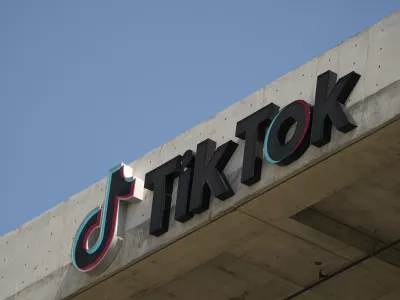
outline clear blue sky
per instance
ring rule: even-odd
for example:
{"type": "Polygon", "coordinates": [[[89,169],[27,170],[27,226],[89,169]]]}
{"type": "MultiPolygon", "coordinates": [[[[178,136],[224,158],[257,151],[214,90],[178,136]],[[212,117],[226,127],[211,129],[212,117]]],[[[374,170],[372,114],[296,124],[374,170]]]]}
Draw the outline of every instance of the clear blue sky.
{"type": "Polygon", "coordinates": [[[130,162],[272,81],[388,15],[399,8],[399,1],[346,0],[324,1],[211,0],[107,1],[33,1],[1,0],[0,5],[0,164],[2,168],[0,184],[0,235],[8,232],[106,176],[109,168],[122,161],[130,162]]]}

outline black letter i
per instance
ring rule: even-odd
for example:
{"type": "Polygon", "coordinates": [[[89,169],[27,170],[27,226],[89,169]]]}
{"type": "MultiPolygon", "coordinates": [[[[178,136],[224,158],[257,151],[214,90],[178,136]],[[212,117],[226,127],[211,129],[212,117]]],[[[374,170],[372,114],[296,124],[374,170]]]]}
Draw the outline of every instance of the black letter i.
{"type": "Polygon", "coordinates": [[[181,162],[181,172],[179,176],[179,180],[178,187],[176,204],[175,215],[175,220],[181,222],[185,222],[193,217],[193,213],[189,211],[189,203],[191,194],[193,175],[193,170],[195,158],[194,154],[191,150],[187,150],[183,156],[181,162]]]}

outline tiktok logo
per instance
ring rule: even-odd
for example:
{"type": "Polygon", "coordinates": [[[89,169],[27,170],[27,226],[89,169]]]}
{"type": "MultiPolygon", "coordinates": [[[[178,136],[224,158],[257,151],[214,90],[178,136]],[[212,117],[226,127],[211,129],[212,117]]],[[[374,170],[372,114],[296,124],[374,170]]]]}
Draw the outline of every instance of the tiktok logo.
{"type": "MultiPolygon", "coordinates": [[[[84,220],[79,228],[73,243],[72,258],[74,266],[82,272],[100,273],[106,269],[115,257],[122,242],[126,212],[125,200],[141,202],[144,188],[153,192],[149,230],[149,234],[157,237],[167,232],[171,221],[170,213],[174,212],[173,220],[184,223],[209,209],[212,197],[224,201],[236,194],[224,171],[240,143],[229,140],[218,147],[216,142],[208,138],[197,144],[196,152],[189,149],[182,155],[177,155],[147,173],[144,181],[133,178],[132,169],[122,164],[110,170],[105,199],[103,206],[92,211],[84,220]],[[177,179],[176,207],[172,208],[173,188],[177,179]]],[[[301,158],[310,146],[322,147],[330,142],[333,128],[343,133],[349,132],[358,126],[347,110],[345,104],[361,76],[353,71],[337,80],[337,73],[328,70],[317,77],[314,106],[303,100],[296,100],[282,108],[272,102],[236,123],[235,137],[244,141],[243,157],[241,168],[241,183],[249,187],[261,180],[264,158],[270,164],[286,166],[301,158]]]]}
{"type": "Polygon", "coordinates": [[[73,241],[72,254],[73,265],[81,272],[87,272],[91,274],[98,274],[104,271],[111,263],[117,254],[122,242],[125,229],[125,219],[127,202],[132,203],[139,203],[143,198],[144,183],[139,179],[133,177],[132,169],[128,166],[122,163],[111,169],[109,173],[105,198],[103,205],[92,210],[84,220],[80,226],[73,241]]]}

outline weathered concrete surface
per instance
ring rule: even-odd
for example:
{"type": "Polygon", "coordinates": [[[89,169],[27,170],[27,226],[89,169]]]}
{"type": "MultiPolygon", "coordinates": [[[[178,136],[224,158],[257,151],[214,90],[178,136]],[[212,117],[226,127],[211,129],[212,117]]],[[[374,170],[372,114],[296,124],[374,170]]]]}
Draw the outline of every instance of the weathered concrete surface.
{"type": "MultiPolygon", "coordinates": [[[[251,187],[240,185],[240,169],[243,152],[243,143],[239,141],[239,147],[225,170],[236,192],[235,196],[223,202],[213,199],[209,211],[203,213],[184,224],[171,221],[169,232],[158,238],[148,236],[148,231],[152,194],[147,191],[144,202],[137,206],[130,206],[127,216],[126,228],[127,234],[122,248],[115,261],[106,272],[99,276],[90,277],[77,271],[71,267],[70,253],[72,240],[80,223],[90,210],[103,202],[106,179],[104,179],[22,226],[0,238],[0,252],[2,256],[0,263],[0,300],[11,296],[15,299],[62,299],[72,295],[108,277],[193,231],[305,169],[338,151],[398,117],[400,112],[400,11],[371,27],[275,81],[206,121],[156,149],[130,164],[136,176],[142,178],[149,171],[178,154],[182,154],[188,149],[195,150],[197,144],[208,137],[215,140],[218,146],[229,139],[235,140],[234,135],[236,122],[271,102],[283,106],[297,99],[303,99],[312,104],[314,100],[316,77],[327,70],[333,70],[340,77],[354,70],[362,76],[351,96],[347,105],[358,126],[354,131],[346,134],[334,131],[331,143],[322,148],[311,147],[300,160],[284,168],[264,163],[262,180],[251,187]]],[[[285,206],[278,200],[283,197],[278,193],[273,200],[263,201],[261,197],[243,207],[242,212],[266,219],[272,223],[276,223],[313,204],[321,198],[300,203],[295,199],[287,197],[285,206]],[[270,210],[271,205],[278,209],[270,210]]],[[[371,150],[363,161],[370,162],[369,168],[376,164],[374,156],[376,152],[371,150]]],[[[350,169],[347,177],[342,175],[341,181],[354,180],[354,174],[350,169]]],[[[354,164],[354,170],[365,167],[354,164]]],[[[151,274],[147,280],[151,281],[151,274]]]]}
{"type": "MultiPolygon", "coordinates": [[[[150,300],[158,299],[169,300],[184,300],[188,299],[199,300],[205,299],[216,300],[258,300],[263,299],[282,300],[297,291],[301,288],[289,280],[273,274],[268,270],[246,262],[232,255],[224,254],[167,284],[136,298],[138,300],[150,300]]],[[[353,299],[374,300],[398,295],[398,281],[400,273],[390,265],[384,264],[372,258],[370,261],[363,263],[344,273],[308,291],[294,299],[323,299],[334,300],[353,299]]],[[[297,265],[293,264],[291,269],[297,269],[297,265]]]]}

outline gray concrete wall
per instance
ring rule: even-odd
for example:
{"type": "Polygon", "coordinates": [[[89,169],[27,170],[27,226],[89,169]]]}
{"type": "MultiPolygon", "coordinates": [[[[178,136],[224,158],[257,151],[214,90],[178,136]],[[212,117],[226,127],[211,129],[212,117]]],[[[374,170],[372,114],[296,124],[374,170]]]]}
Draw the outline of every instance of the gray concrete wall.
{"type": "MultiPolygon", "coordinates": [[[[392,15],[271,83],[204,122],[129,164],[133,168],[135,176],[143,178],[146,173],[177,155],[182,154],[188,149],[195,150],[198,143],[207,138],[213,139],[219,145],[230,139],[238,142],[239,146],[225,170],[236,193],[233,197],[223,202],[212,198],[210,209],[183,224],[171,220],[169,232],[158,238],[148,235],[152,196],[150,191],[145,191],[145,198],[140,205],[129,206],[125,228],[126,232],[124,243],[116,259],[104,273],[98,276],[89,276],[76,271],[71,264],[71,251],[72,241],[77,229],[88,212],[103,202],[106,178],[70,198],[36,218],[0,238],[0,299],[63,299],[105,278],[207,223],[211,220],[264,191],[323,158],[336,152],[382,125],[398,117],[400,112],[400,96],[396,87],[400,82],[400,11],[392,15]],[[240,184],[240,175],[244,143],[234,137],[236,122],[269,103],[273,102],[282,107],[299,98],[313,104],[317,76],[327,70],[333,70],[340,77],[352,71],[357,71],[362,76],[346,104],[359,127],[347,134],[334,131],[331,143],[321,148],[311,147],[301,159],[286,167],[280,167],[264,162],[262,180],[250,187],[240,184]],[[389,89],[395,91],[391,96],[378,96],[389,89]]],[[[268,67],[260,64],[260,68],[268,67]]]]}

